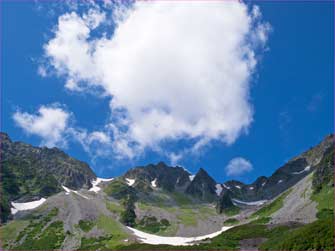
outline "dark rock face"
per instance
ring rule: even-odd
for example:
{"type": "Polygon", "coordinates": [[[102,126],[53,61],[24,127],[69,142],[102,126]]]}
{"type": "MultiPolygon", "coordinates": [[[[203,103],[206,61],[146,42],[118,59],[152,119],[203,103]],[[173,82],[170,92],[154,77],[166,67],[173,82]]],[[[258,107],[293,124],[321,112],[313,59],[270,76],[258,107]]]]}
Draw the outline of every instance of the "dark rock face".
{"type": "Polygon", "coordinates": [[[1,146],[0,150],[1,158],[1,181],[2,189],[1,194],[3,198],[0,206],[8,206],[9,202],[14,200],[18,200],[22,202],[27,201],[54,194],[62,190],[61,186],[63,185],[73,189],[87,188],[91,188],[91,181],[97,177],[87,164],[69,156],[62,151],[56,148],[36,147],[20,142],[12,142],[8,135],[4,133],[0,133],[1,146]]]}
{"type": "Polygon", "coordinates": [[[218,213],[222,213],[226,210],[228,210],[235,207],[233,203],[232,202],[231,197],[232,195],[230,191],[229,190],[222,193],[221,194],[218,200],[216,205],[216,209],[218,213]]]}
{"type": "Polygon", "coordinates": [[[208,175],[208,174],[204,169],[200,168],[198,172],[194,178],[191,183],[186,189],[185,193],[192,195],[201,199],[202,200],[207,201],[211,201],[215,200],[217,196],[216,193],[216,181],[208,175]]]}
{"type": "Polygon", "coordinates": [[[135,179],[134,188],[139,187],[137,186],[145,187],[145,184],[150,187],[152,181],[156,180],[156,186],[164,189],[168,191],[180,190],[186,186],[190,183],[189,176],[190,174],[182,168],[177,166],[178,167],[168,167],[165,163],[161,162],[156,165],[152,164],[142,167],[137,167],[130,170],[123,176],[126,178],[135,179]]]}

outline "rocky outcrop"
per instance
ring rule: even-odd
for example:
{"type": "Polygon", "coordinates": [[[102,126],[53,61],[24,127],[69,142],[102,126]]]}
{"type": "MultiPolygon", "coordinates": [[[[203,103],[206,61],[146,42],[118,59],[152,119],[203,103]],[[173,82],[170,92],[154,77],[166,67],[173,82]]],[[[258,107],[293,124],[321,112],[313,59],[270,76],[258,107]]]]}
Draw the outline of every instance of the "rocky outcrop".
{"type": "Polygon", "coordinates": [[[201,199],[201,200],[208,201],[212,201],[216,199],[217,198],[216,189],[216,181],[211,177],[208,174],[204,169],[200,168],[189,186],[187,187],[185,192],[188,194],[201,199]]]}

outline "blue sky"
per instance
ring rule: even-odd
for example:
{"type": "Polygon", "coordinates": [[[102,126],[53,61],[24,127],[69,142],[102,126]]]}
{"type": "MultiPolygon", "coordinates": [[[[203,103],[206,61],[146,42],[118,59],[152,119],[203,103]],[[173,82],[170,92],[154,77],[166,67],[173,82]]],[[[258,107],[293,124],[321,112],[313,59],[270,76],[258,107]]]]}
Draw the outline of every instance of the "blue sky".
{"type": "MultiPolygon", "coordinates": [[[[1,131],[7,132],[13,140],[38,145],[58,146],[74,157],[88,162],[98,175],[105,177],[120,175],[133,166],[155,163],[162,160],[168,163],[174,162],[195,173],[202,166],[218,181],[237,179],[249,183],[261,175],[269,175],[291,158],[319,142],[325,136],[333,131],[333,89],[334,45],[333,2],[260,2],[237,5],[235,14],[222,8],[222,13],[235,24],[251,18],[254,22],[247,27],[246,37],[263,32],[267,39],[263,40],[261,36],[247,42],[246,47],[255,53],[254,58],[240,58],[231,53],[227,37],[240,35],[240,25],[227,25],[220,19],[213,19],[216,26],[204,24],[200,16],[209,14],[203,9],[210,4],[205,2],[193,20],[200,23],[199,31],[192,28],[192,23],[187,31],[193,38],[186,48],[198,48],[197,39],[207,46],[211,46],[205,71],[193,75],[207,80],[208,85],[195,85],[190,90],[187,81],[192,80],[192,71],[205,55],[193,49],[191,61],[182,57],[172,64],[180,63],[182,71],[170,65],[171,61],[162,60],[170,46],[158,48],[156,43],[165,33],[158,29],[151,33],[144,25],[159,19],[162,30],[172,28],[194,13],[174,11],[176,23],[164,22],[170,18],[170,14],[155,12],[149,7],[140,9],[134,14],[128,6],[96,5],[74,6],[54,3],[14,2],[1,2],[1,36],[2,40],[1,53],[1,131]],[[75,50],[61,51],[66,46],[54,47],[62,40],[56,40],[56,32],[60,37],[62,31],[57,19],[63,15],[65,22],[86,20],[83,15],[93,18],[87,26],[92,30],[85,42],[96,40],[102,43],[104,49],[103,56],[94,58],[100,62],[107,62],[105,67],[93,64],[75,50]],[[118,21],[120,32],[114,40],[123,45],[111,52],[101,39],[104,33],[109,42],[114,39],[114,28],[118,21]],[[246,159],[248,164],[237,161],[235,176],[227,175],[227,165],[234,158],[246,159]],[[238,72],[238,76],[246,74],[247,79],[234,78],[238,63],[243,66],[251,64],[255,59],[258,63],[245,72],[238,72]],[[48,120],[46,125],[37,125],[41,106],[45,108],[45,113],[53,117],[53,121],[48,120]],[[227,109],[217,109],[213,115],[207,100],[213,100],[227,109]],[[115,69],[119,72],[134,75],[140,84],[130,77],[107,75],[115,69]],[[228,79],[241,88],[234,91],[221,79],[228,79]],[[222,69],[213,70],[211,62],[223,64],[225,75],[221,76],[222,69]],[[150,65],[152,57],[160,67],[152,70],[141,65],[150,65]],[[219,100],[220,93],[210,91],[212,79],[225,101],[219,100]],[[123,60],[134,65],[135,70],[121,68],[123,60]],[[161,121],[154,128],[155,119],[173,124],[165,127],[161,121]],[[115,17],[115,9],[130,16],[115,17]],[[112,95],[118,98],[113,111],[111,105],[112,95]],[[111,62],[104,55],[112,55],[119,58],[111,62]],[[255,4],[259,7],[258,15],[252,13],[255,4]],[[140,45],[133,49],[132,44],[138,38],[140,45]],[[163,80],[148,86],[147,81],[154,80],[163,80]],[[211,41],[205,39],[204,33],[214,37],[211,41]],[[105,16],[105,21],[97,20],[102,12],[105,16]],[[141,133],[129,134],[130,128],[136,132],[136,127],[141,133]],[[203,100],[193,99],[203,92],[203,100]],[[127,18],[135,21],[126,27],[127,18]],[[198,121],[206,121],[200,126],[193,126],[198,121]],[[146,102],[145,106],[138,110],[138,105],[146,102]],[[97,15],[88,14],[90,10],[95,10],[97,15]],[[234,60],[227,64],[225,57],[234,60]],[[120,86],[114,85],[116,80],[120,80],[120,86]],[[192,114],[192,106],[199,111],[192,114]],[[231,113],[241,115],[237,119],[231,113]],[[162,113],[151,113],[147,111],[159,111],[162,113]],[[140,119],[144,113],[145,121],[140,119]],[[219,33],[226,35],[220,38],[219,33]],[[67,121],[60,125],[61,120],[67,121]]],[[[185,40],[182,33],[173,30],[174,39],[171,43],[171,52],[181,50],[185,40]]],[[[70,39],[75,49],[82,44],[70,39]]]]}

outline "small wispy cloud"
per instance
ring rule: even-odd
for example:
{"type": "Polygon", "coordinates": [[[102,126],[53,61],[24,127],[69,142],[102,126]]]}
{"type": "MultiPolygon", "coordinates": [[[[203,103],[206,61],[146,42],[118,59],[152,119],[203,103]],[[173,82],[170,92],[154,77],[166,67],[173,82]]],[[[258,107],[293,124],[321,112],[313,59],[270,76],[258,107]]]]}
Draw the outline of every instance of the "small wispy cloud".
{"type": "Polygon", "coordinates": [[[253,167],[250,161],[249,161],[244,158],[240,157],[236,157],[231,160],[225,168],[226,175],[229,176],[239,176],[249,172],[253,170],[253,167]]]}

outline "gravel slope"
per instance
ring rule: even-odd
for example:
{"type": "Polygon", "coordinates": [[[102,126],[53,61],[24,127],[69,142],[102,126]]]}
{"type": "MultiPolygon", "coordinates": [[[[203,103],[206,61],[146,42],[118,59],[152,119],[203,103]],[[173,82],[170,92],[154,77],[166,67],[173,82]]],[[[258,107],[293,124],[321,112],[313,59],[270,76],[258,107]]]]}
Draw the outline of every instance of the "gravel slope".
{"type": "Polygon", "coordinates": [[[316,202],[315,202],[310,199],[312,192],[312,178],[313,172],[300,181],[294,186],[293,185],[292,190],[289,195],[285,198],[284,202],[284,206],[272,215],[272,219],[271,223],[275,224],[287,222],[292,221],[304,223],[308,223],[312,222],[316,220],[317,206],[316,202]]]}

